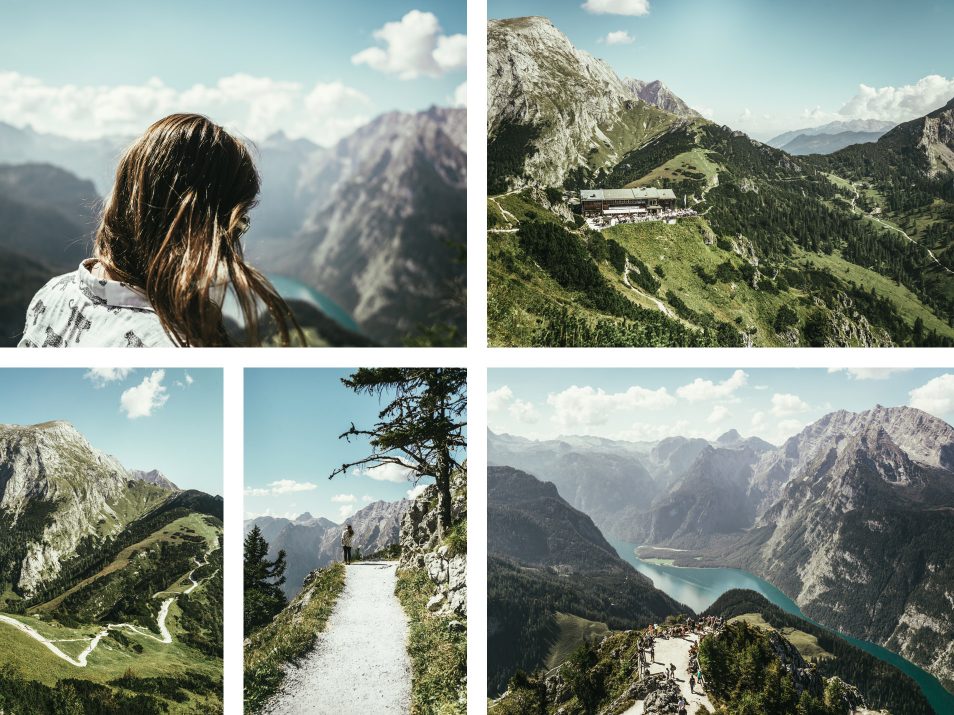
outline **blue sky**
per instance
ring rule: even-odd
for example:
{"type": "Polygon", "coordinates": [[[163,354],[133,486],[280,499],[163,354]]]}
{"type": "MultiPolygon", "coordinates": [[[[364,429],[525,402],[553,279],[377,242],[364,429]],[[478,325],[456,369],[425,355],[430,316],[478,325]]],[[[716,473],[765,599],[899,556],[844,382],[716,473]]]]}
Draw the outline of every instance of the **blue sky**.
{"type": "Polygon", "coordinates": [[[0,48],[0,120],[84,138],[110,133],[138,133],[150,122],[172,111],[201,111],[257,140],[279,128],[294,136],[304,135],[326,145],[377,114],[394,109],[409,111],[453,103],[458,87],[465,81],[464,38],[467,29],[465,0],[347,0],[203,1],[172,0],[160,4],[107,0],[87,4],[65,0],[4,3],[3,13],[4,38],[0,48]],[[402,23],[376,37],[388,23],[402,23]]]}
{"type": "MultiPolygon", "coordinates": [[[[351,443],[337,437],[353,423],[360,429],[372,427],[385,400],[366,395],[356,395],[339,381],[351,374],[353,369],[246,369],[245,377],[245,518],[266,514],[293,518],[306,511],[339,523],[372,500],[395,501],[405,497],[414,486],[399,469],[383,468],[372,473],[340,475],[329,481],[328,476],[337,466],[366,457],[369,452],[366,439],[353,439],[351,443]]],[[[420,484],[431,483],[427,477],[420,484]]]]}
{"type": "Polygon", "coordinates": [[[68,420],[97,449],[115,456],[128,469],[158,469],[181,488],[197,489],[212,494],[222,494],[223,420],[222,371],[218,369],[131,369],[99,370],[42,368],[30,369],[0,368],[0,424],[33,424],[54,420],[68,420]]]}
{"type": "Polygon", "coordinates": [[[640,16],[586,11],[583,0],[487,0],[490,18],[545,15],[578,47],[604,59],[621,75],[647,80],[660,79],[687,102],[714,120],[766,140],[784,130],[812,126],[836,119],[868,117],[900,122],[921,115],[954,97],[954,52],[950,52],[950,28],[954,27],[954,3],[944,0],[804,0],[797,2],[739,0],[586,0],[590,8],[649,10],[640,16]],[[628,34],[619,45],[606,43],[612,32],[628,34]],[[858,89],[863,84],[873,91],[858,89]]]}
{"type": "Polygon", "coordinates": [[[488,423],[491,430],[540,440],[566,435],[591,435],[634,441],[653,441],[676,435],[714,438],[734,427],[744,436],[758,436],[777,445],[823,415],[837,410],[862,411],[879,404],[883,406],[912,405],[954,424],[954,371],[930,369],[907,370],[885,369],[862,369],[831,371],[820,369],[722,369],[703,370],[683,369],[490,369],[488,375],[488,423]]]}

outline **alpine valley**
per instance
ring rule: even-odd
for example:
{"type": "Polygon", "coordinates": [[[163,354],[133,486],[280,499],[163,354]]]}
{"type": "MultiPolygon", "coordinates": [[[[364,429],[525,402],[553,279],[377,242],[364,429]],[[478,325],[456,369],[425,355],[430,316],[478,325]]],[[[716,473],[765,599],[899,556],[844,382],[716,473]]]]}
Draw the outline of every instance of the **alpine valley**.
{"type": "MultiPolygon", "coordinates": [[[[329,148],[277,132],[253,147],[262,182],[260,202],[251,215],[252,223],[245,246],[249,261],[267,274],[294,311],[311,345],[344,345],[463,344],[466,331],[466,284],[466,109],[433,107],[416,113],[385,112],[329,148]]],[[[30,298],[50,277],[73,270],[90,252],[101,199],[110,191],[115,164],[132,137],[108,137],[94,141],[79,141],[0,123],[0,217],[6,229],[0,240],[0,274],[8,288],[0,302],[0,345],[16,345],[30,298]]]]}
{"type": "Polygon", "coordinates": [[[0,425],[0,682],[0,711],[28,715],[222,712],[223,659],[222,498],[180,488],[158,471],[129,470],[112,457],[96,449],[68,422],[54,421],[32,425],[0,425]]]}
{"type": "MultiPolygon", "coordinates": [[[[819,419],[778,446],[731,430],[715,440],[671,436],[658,442],[630,442],[589,437],[568,437],[539,441],[489,432],[490,496],[490,596],[500,589],[493,575],[505,567],[515,571],[508,583],[550,579],[568,571],[573,554],[586,553],[590,562],[609,545],[592,535],[598,528],[628,552],[634,564],[664,563],[671,567],[740,569],[768,582],[794,603],[787,614],[751,592],[729,591],[705,612],[779,631],[796,630],[793,642],[823,676],[836,676],[858,688],[868,707],[900,712],[932,712],[923,694],[909,677],[847,641],[841,635],[882,646],[933,675],[950,694],[954,689],[954,427],[916,407],[875,407],[861,412],[835,411],[819,419]],[[528,503],[529,484],[537,485],[534,507],[525,511],[519,537],[501,518],[528,503]],[[587,549],[560,547],[563,559],[544,558],[556,535],[565,540],[587,536],[587,549]],[[815,658],[799,633],[806,633],[833,658],[815,658]],[[501,487],[519,478],[525,482],[520,490],[501,487]],[[555,511],[552,500],[563,503],[562,512],[555,511]],[[544,485],[523,471],[553,483],[544,485]],[[519,559],[511,553],[521,543],[519,559]],[[509,550],[495,544],[509,542],[509,550]]],[[[617,589],[599,588],[605,600],[573,602],[569,595],[599,583],[588,577],[563,579],[563,600],[535,617],[539,631],[536,661],[518,664],[530,673],[558,646],[564,655],[572,650],[563,640],[620,629],[612,605],[620,603],[617,589]]],[[[491,692],[497,692],[515,669],[505,660],[495,669],[491,646],[491,692]]],[[[525,609],[534,603],[525,593],[510,596],[525,609]]],[[[688,608],[668,603],[669,614],[691,613],[688,608]]],[[[491,628],[491,644],[507,637],[491,628]]],[[[490,600],[491,627],[495,600],[490,600]]]]}
{"type": "Polygon", "coordinates": [[[491,20],[488,32],[488,334],[491,346],[950,346],[954,337],[954,100],[920,118],[891,127],[883,123],[846,123],[781,135],[768,145],[701,117],[661,82],[619,77],[608,64],[577,48],[544,16],[491,20]],[[578,200],[581,189],[671,188],[684,215],[669,221],[614,222],[596,231],[581,215],[578,200]]]}

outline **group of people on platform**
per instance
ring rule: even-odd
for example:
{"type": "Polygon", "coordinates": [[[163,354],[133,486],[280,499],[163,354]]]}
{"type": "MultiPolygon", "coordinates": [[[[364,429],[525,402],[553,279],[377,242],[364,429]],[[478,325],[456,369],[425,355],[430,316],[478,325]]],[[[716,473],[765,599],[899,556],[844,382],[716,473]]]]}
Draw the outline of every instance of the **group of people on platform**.
{"type": "MultiPolygon", "coordinates": [[[[662,639],[681,638],[685,639],[694,634],[701,638],[707,634],[719,630],[724,622],[720,616],[704,616],[696,618],[689,618],[682,622],[661,626],[657,624],[650,624],[639,643],[638,670],[641,677],[650,673],[650,668],[656,661],[656,641],[662,639]]],[[[687,672],[690,693],[695,693],[698,685],[700,695],[705,693],[705,680],[698,659],[698,639],[689,646],[689,662],[687,672]]],[[[676,680],[676,664],[670,663],[664,667],[663,673],[667,680],[676,680]]],[[[682,700],[680,704],[684,709],[686,701],[682,700]]]]}

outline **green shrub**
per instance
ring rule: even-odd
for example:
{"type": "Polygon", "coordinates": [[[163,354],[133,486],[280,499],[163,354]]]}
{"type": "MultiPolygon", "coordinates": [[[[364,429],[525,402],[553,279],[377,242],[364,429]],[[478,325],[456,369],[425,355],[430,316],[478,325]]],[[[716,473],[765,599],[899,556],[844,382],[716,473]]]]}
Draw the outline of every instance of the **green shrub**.
{"type": "Polygon", "coordinates": [[[464,715],[466,711],[466,677],[467,671],[466,624],[449,616],[432,614],[426,608],[433,586],[426,572],[418,567],[399,570],[396,594],[409,618],[408,653],[411,660],[412,675],[410,715],[464,715]]]}

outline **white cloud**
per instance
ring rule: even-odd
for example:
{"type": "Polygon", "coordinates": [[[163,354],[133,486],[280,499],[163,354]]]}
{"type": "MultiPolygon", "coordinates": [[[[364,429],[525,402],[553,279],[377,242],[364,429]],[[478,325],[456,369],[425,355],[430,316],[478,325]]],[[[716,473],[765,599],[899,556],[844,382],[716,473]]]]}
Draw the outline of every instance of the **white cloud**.
{"type": "Polygon", "coordinates": [[[360,499],[363,503],[369,503],[373,501],[374,501],[374,497],[373,497],[369,495],[362,495],[360,499]]]}
{"type": "Polygon", "coordinates": [[[693,424],[686,420],[678,420],[673,423],[657,422],[651,423],[637,422],[628,424],[626,429],[612,436],[617,439],[632,441],[658,441],[667,437],[678,436],[701,436],[693,424]]]}
{"type": "Polygon", "coordinates": [[[422,76],[438,77],[448,72],[466,67],[466,36],[462,34],[444,35],[438,20],[434,13],[411,10],[399,21],[389,22],[374,32],[373,36],[384,43],[385,47],[373,46],[352,55],[351,62],[356,65],[365,64],[378,71],[395,75],[404,81],[422,76]]]}
{"type": "Polygon", "coordinates": [[[284,479],[271,482],[267,485],[270,489],[270,493],[274,495],[311,491],[317,488],[316,484],[309,482],[299,482],[289,479],[284,479]]]}
{"type": "Polygon", "coordinates": [[[633,16],[644,16],[650,13],[650,5],[649,0],[586,0],[581,7],[588,12],[595,14],[615,14],[633,16]]]}
{"type": "Polygon", "coordinates": [[[190,385],[194,383],[194,378],[187,372],[185,372],[185,380],[186,384],[190,385]]]}
{"type": "Polygon", "coordinates": [[[165,387],[162,383],[165,376],[165,370],[155,370],[137,386],[129,388],[122,393],[120,400],[122,410],[126,412],[128,419],[151,416],[154,410],[161,408],[167,401],[169,396],[165,387]]]}
{"type": "Polygon", "coordinates": [[[450,101],[450,104],[455,107],[467,107],[467,82],[465,81],[456,87],[454,94],[450,101]]]}
{"type": "Polygon", "coordinates": [[[844,372],[850,377],[856,380],[884,380],[897,373],[907,372],[911,368],[828,368],[828,374],[844,372]]]}
{"type": "Polygon", "coordinates": [[[564,426],[591,425],[605,424],[614,411],[630,409],[659,409],[673,404],[676,400],[664,387],[653,390],[633,385],[624,392],[616,393],[607,393],[603,390],[587,386],[582,387],[574,385],[558,393],[551,393],[547,398],[547,404],[556,409],[552,419],[564,426]]]}
{"type": "Polygon", "coordinates": [[[730,397],[737,390],[746,385],[748,376],[743,370],[736,370],[730,377],[719,383],[708,380],[697,378],[692,382],[677,388],[676,392],[678,396],[691,402],[718,399],[724,399],[730,397]]]}
{"type": "Polygon", "coordinates": [[[775,393],[771,399],[771,414],[777,417],[784,417],[800,413],[809,409],[809,405],[796,395],[787,393],[775,393]]]}
{"type": "Polygon", "coordinates": [[[276,518],[283,518],[291,520],[297,518],[298,514],[290,511],[282,512],[276,512],[269,508],[263,511],[257,512],[252,512],[246,511],[244,519],[253,519],[265,516],[276,518]]]}
{"type": "Polygon", "coordinates": [[[279,479],[265,485],[264,489],[260,487],[249,487],[245,489],[244,494],[248,497],[260,497],[275,496],[281,494],[294,494],[298,492],[309,492],[318,488],[318,485],[310,482],[297,482],[293,479],[279,479]]]}
{"type": "Polygon", "coordinates": [[[331,497],[331,501],[334,503],[352,503],[356,501],[356,496],[352,494],[336,494],[331,497]]]}
{"type": "Polygon", "coordinates": [[[528,401],[518,399],[513,402],[509,409],[509,414],[522,423],[532,424],[538,422],[539,416],[534,405],[528,401]]]}
{"type": "Polygon", "coordinates": [[[407,491],[407,499],[415,499],[430,485],[426,484],[418,484],[413,487],[407,491]]]}
{"type": "Polygon", "coordinates": [[[133,370],[133,368],[91,368],[84,374],[84,378],[93,382],[94,386],[98,389],[113,381],[123,381],[133,370]]]}
{"type": "Polygon", "coordinates": [[[354,514],[354,510],[353,505],[349,504],[345,504],[339,507],[338,514],[339,521],[344,521],[354,514]]]}
{"type": "Polygon", "coordinates": [[[860,83],[857,93],[837,111],[841,118],[877,119],[895,122],[904,122],[924,115],[946,104],[954,95],[954,78],[946,78],[936,74],[923,77],[915,83],[898,87],[890,86],[876,88],[860,83]]]}
{"type": "Polygon", "coordinates": [[[951,414],[954,410],[954,374],[946,373],[929,381],[921,387],[915,388],[909,392],[910,406],[920,409],[940,417],[951,414]]]}
{"type": "Polygon", "coordinates": [[[774,445],[781,445],[789,438],[798,433],[806,426],[807,422],[793,418],[780,420],[774,417],[770,418],[764,411],[756,411],[752,417],[751,424],[753,433],[759,436],[774,445]]]}
{"type": "Polygon", "coordinates": [[[339,82],[319,83],[310,88],[299,83],[239,73],[221,78],[213,85],[198,84],[181,91],[168,86],[158,77],[139,85],[55,85],[15,72],[0,72],[0,120],[21,127],[29,124],[37,131],[57,134],[76,139],[91,139],[108,135],[133,136],[140,134],[151,123],[173,112],[195,112],[205,114],[238,134],[260,140],[280,130],[294,137],[305,137],[327,147],[368,121],[372,100],[361,92],[339,82]]]}
{"type": "Polygon", "coordinates": [[[690,108],[692,108],[704,117],[711,120],[714,116],[715,113],[713,108],[709,106],[694,106],[690,108]]]}
{"type": "Polygon", "coordinates": [[[377,481],[384,481],[396,483],[400,483],[406,481],[413,475],[413,471],[399,465],[392,463],[386,463],[381,465],[369,468],[365,467],[355,467],[350,473],[351,476],[364,476],[377,481]]]}
{"type": "Polygon", "coordinates": [[[723,405],[719,404],[714,406],[706,420],[710,424],[714,424],[720,422],[729,415],[729,410],[723,405]]]}
{"type": "Polygon", "coordinates": [[[635,38],[627,32],[629,31],[621,30],[619,31],[610,31],[605,37],[600,39],[600,42],[610,45],[631,44],[635,42],[635,38]]]}
{"type": "Polygon", "coordinates": [[[514,396],[510,387],[505,385],[497,389],[489,392],[487,397],[488,403],[488,411],[495,412],[503,410],[510,402],[514,396]]]}

